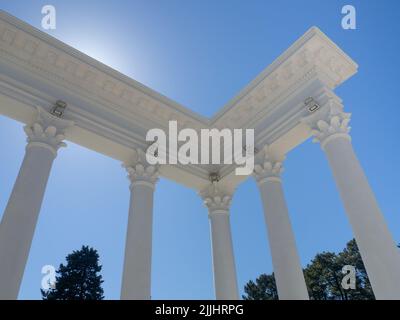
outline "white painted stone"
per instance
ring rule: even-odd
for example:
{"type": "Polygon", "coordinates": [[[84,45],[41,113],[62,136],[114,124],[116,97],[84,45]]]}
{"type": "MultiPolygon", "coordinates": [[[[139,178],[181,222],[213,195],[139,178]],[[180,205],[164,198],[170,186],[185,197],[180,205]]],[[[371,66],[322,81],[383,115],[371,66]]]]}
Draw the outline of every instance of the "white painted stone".
{"type": "MultiPolygon", "coordinates": [[[[0,50],[2,54],[0,60],[0,113],[4,115],[25,123],[29,120],[33,101],[46,106],[63,97],[68,97],[68,118],[75,121],[76,125],[68,137],[70,141],[122,162],[128,162],[132,148],[144,148],[146,131],[153,128],[166,128],[169,120],[177,120],[178,128],[209,129],[214,128],[255,129],[257,133],[257,145],[276,143],[286,153],[307,138],[308,130],[299,121],[304,109],[303,100],[309,96],[314,96],[324,85],[332,90],[357,72],[357,64],[316,27],[311,28],[264,70],[247,86],[234,97],[211,118],[204,117],[95,60],[4,12],[0,12],[0,50]]],[[[160,175],[196,190],[202,190],[209,182],[207,178],[211,168],[196,165],[161,167],[160,175]]],[[[224,166],[224,180],[235,175],[235,166],[224,166]]],[[[244,176],[233,178],[235,185],[245,180],[244,176]]]]}
{"type": "Polygon", "coordinates": [[[349,220],[375,295],[376,299],[400,299],[400,254],[390,233],[372,190],[361,166],[354,152],[349,134],[350,128],[348,124],[350,120],[350,114],[342,112],[343,107],[340,102],[334,99],[330,99],[320,112],[308,120],[313,130],[315,140],[320,142],[322,148],[325,152],[335,180],[349,220]]]}
{"type": "Polygon", "coordinates": [[[231,199],[231,195],[224,192],[222,188],[215,182],[203,191],[201,194],[209,211],[209,215],[211,235],[212,251],[214,279],[215,296],[217,300],[238,300],[239,298],[236,271],[230,223],[229,211],[231,199]]]}
{"type": "Polygon", "coordinates": [[[283,169],[282,164],[283,159],[275,156],[265,147],[264,154],[259,163],[255,165],[255,170],[254,175],[257,181],[263,205],[266,224],[271,253],[275,279],[280,300],[307,300],[309,299],[306,285],[299,257],[297,251],[288,211],[286,204],[280,175],[283,169]]]}
{"type": "Polygon", "coordinates": [[[128,172],[131,183],[130,190],[131,191],[129,213],[125,252],[123,276],[122,282],[121,299],[126,300],[146,300],[151,298],[151,272],[152,250],[153,201],[154,192],[154,188],[158,178],[158,171],[157,167],[146,164],[146,160],[143,151],[139,150],[135,153],[135,158],[130,164],[125,166],[128,172]]]}
{"type": "Polygon", "coordinates": [[[42,109],[38,109],[38,116],[36,121],[31,125],[24,127],[28,137],[25,156],[1,221],[0,228],[0,299],[16,299],[18,294],[23,276],[40,210],[52,164],[60,147],[65,145],[62,141],[64,137],[63,131],[73,123],[56,118],[42,109]]]}
{"type": "MultiPolygon", "coordinates": [[[[254,128],[256,133],[255,147],[269,145],[281,154],[286,154],[310,137],[310,125],[316,138],[321,142],[330,163],[377,298],[399,298],[400,287],[398,254],[365,176],[354,154],[348,134],[349,116],[336,107],[324,108],[311,115],[303,103],[310,96],[325,105],[327,99],[336,99],[333,90],[357,72],[358,65],[316,27],[311,28],[212,118],[205,118],[68,46],[4,12],[0,12],[0,113],[28,125],[29,142],[24,160],[0,226],[0,298],[15,299],[18,293],[50,169],[58,148],[62,145],[64,124],[42,112],[47,121],[40,119],[32,126],[32,117],[36,112],[35,105],[49,106],[61,97],[68,97],[67,117],[76,123],[68,132],[68,140],[127,164],[127,168],[131,181],[131,194],[121,299],[150,299],[153,190],[158,174],[202,193],[209,210],[213,255],[215,289],[217,299],[238,299],[238,291],[229,218],[230,193],[247,177],[235,175],[236,165],[164,165],[160,169],[146,165],[141,159],[131,160],[131,152],[147,145],[145,138],[147,130],[155,128],[166,128],[169,120],[176,120],[179,128],[188,127],[196,129],[227,128],[239,129],[254,128]],[[210,185],[209,176],[218,167],[220,182],[210,185]]],[[[280,179],[272,176],[259,181],[272,252],[279,294],[282,299],[307,299],[280,179]]],[[[263,163],[255,172],[261,178],[266,170],[280,171],[280,165],[276,162],[270,165],[263,163]]]]}

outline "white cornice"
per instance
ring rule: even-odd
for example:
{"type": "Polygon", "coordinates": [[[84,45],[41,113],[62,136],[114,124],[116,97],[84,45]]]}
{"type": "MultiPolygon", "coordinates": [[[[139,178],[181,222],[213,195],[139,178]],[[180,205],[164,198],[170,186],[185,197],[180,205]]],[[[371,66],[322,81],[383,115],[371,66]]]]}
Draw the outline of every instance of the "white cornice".
{"type": "Polygon", "coordinates": [[[257,111],[265,108],[269,106],[273,100],[291,89],[291,87],[304,80],[310,72],[318,69],[318,72],[326,76],[329,81],[325,84],[333,89],[357,72],[358,65],[350,58],[334,43],[316,27],[312,27],[308,31],[262,72],[235,97],[224,106],[212,119],[212,124],[217,124],[221,122],[230,123],[237,126],[239,123],[245,126],[247,121],[251,121],[257,111]]]}
{"type": "Polygon", "coordinates": [[[154,117],[168,120],[170,118],[181,119],[183,124],[186,121],[193,121],[195,126],[207,126],[210,121],[149,88],[73,48],[2,11],[0,11],[0,35],[2,55],[6,55],[10,58],[14,58],[14,63],[22,63],[29,68],[33,69],[38,73],[46,74],[51,80],[60,81],[68,88],[76,87],[89,94],[98,94],[105,100],[109,99],[113,103],[119,106],[122,110],[133,106],[142,107],[147,107],[154,117]]]}
{"type": "MultiPolygon", "coordinates": [[[[308,96],[315,96],[322,90],[332,90],[357,72],[357,65],[338,47],[316,27],[310,29],[214,116],[208,119],[186,108],[52,37],[1,11],[0,18],[0,112],[26,124],[34,113],[35,104],[42,103],[45,108],[59,99],[64,99],[68,104],[66,116],[77,124],[67,135],[67,139],[122,161],[126,161],[132,148],[145,148],[145,132],[151,128],[166,128],[168,120],[177,120],[179,128],[188,127],[197,129],[213,127],[222,128],[254,128],[256,132],[256,144],[281,144],[285,152],[301,142],[308,136],[299,120],[304,116],[303,100],[308,96]]],[[[194,188],[198,189],[207,183],[207,166],[175,166],[160,170],[161,174],[194,188]]],[[[221,168],[222,177],[231,175],[231,165],[221,168]]]]}

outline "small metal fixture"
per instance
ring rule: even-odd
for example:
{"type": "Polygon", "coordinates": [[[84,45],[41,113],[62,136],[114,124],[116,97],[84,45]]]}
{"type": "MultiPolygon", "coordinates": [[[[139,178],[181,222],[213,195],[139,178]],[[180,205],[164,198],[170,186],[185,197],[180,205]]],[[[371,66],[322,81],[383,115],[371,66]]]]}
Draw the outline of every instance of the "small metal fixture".
{"type": "Polygon", "coordinates": [[[311,97],[310,97],[305,100],[305,105],[306,105],[308,110],[310,113],[314,113],[316,111],[320,109],[320,105],[311,97]]]}
{"type": "Polygon", "coordinates": [[[55,104],[51,110],[51,114],[55,115],[55,116],[60,118],[62,117],[67,106],[67,103],[63,101],[59,100],[55,102],[55,104]]]}
{"type": "Polygon", "coordinates": [[[212,172],[214,173],[210,173],[209,177],[211,182],[214,183],[214,182],[218,182],[220,179],[220,177],[218,173],[216,172],[212,172]]]}

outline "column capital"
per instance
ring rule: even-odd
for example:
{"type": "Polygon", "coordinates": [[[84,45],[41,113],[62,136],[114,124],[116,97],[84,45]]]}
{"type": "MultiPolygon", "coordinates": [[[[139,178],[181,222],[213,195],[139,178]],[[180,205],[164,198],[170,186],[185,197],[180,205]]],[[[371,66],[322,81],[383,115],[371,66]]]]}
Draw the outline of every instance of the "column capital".
{"type": "Polygon", "coordinates": [[[158,181],[159,171],[159,165],[152,165],[147,162],[145,152],[141,149],[134,149],[132,159],[128,163],[124,163],[123,166],[128,172],[128,177],[131,182],[131,187],[135,185],[145,185],[149,187],[154,188],[157,181],[158,181]]]}
{"type": "Polygon", "coordinates": [[[349,133],[351,128],[349,125],[351,114],[344,112],[342,103],[336,98],[330,97],[326,103],[320,107],[322,108],[313,114],[302,119],[302,122],[306,123],[309,126],[314,137],[313,142],[320,142],[322,149],[324,149],[327,143],[335,138],[342,137],[351,141],[351,137],[349,133]]]}
{"type": "Polygon", "coordinates": [[[223,186],[218,182],[214,181],[199,193],[203,200],[204,205],[208,208],[209,212],[209,216],[216,214],[229,214],[230,207],[232,198],[232,192],[230,192],[223,186]]]}
{"type": "Polygon", "coordinates": [[[283,166],[283,162],[285,157],[276,153],[272,151],[270,147],[266,145],[263,149],[261,154],[255,161],[255,163],[253,175],[259,185],[263,184],[267,181],[276,181],[281,182],[281,174],[284,170],[283,166]]]}
{"type": "Polygon", "coordinates": [[[24,130],[27,135],[27,148],[34,147],[41,147],[49,149],[56,157],[57,152],[60,147],[65,147],[66,145],[63,141],[65,138],[65,130],[70,127],[74,126],[74,122],[72,121],[60,118],[50,113],[41,107],[36,107],[37,111],[36,119],[32,123],[25,126],[24,130]]]}

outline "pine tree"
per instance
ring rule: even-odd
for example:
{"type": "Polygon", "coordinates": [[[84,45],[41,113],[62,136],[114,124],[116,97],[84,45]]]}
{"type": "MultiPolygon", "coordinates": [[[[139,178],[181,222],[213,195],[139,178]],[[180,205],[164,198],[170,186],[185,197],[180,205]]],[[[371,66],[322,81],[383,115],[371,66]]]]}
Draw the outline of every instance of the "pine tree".
{"type": "Polygon", "coordinates": [[[338,268],[336,261],[337,261],[337,255],[332,252],[323,252],[316,255],[309,265],[304,269],[304,274],[309,293],[310,299],[317,300],[333,300],[337,297],[340,297],[344,294],[341,290],[341,280],[343,276],[341,273],[341,268],[338,268]]]}
{"type": "Polygon", "coordinates": [[[66,265],[61,264],[57,271],[55,288],[47,290],[41,290],[43,300],[104,300],[103,291],[101,286],[103,282],[102,277],[99,273],[103,267],[99,263],[99,256],[96,250],[87,246],[82,246],[81,250],[74,251],[66,257],[66,265]]]}
{"type": "MultiPolygon", "coordinates": [[[[332,252],[324,252],[317,254],[304,270],[304,274],[309,293],[310,299],[315,300],[370,300],[375,299],[360,253],[355,240],[353,239],[347,243],[346,248],[341,252],[337,254],[332,252]],[[356,271],[356,289],[343,289],[342,284],[343,275],[342,268],[346,265],[350,265],[355,267],[356,271]]],[[[256,282],[250,281],[246,284],[244,290],[246,294],[242,297],[246,300],[273,300],[278,298],[274,275],[269,275],[263,274],[255,280],[256,282]]]]}
{"type": "Polygon", "coordinates": [[[357,245],[355,239],[353,239],[347,243],[346,247],[343,251],[338,254],[337,261],[338,266],[349,265],[354,266],[356,270],[356,288],[352,290],[345,290],[345,300],[368,300],[375,299],[371,285],[363,262],[357,245]]]}
{"type": "Polygon", "coordinates": [[[244,300],[278,300],[278,295],[275,281],[274,274],[269,275],[263,274],[258,278],[256,279],[256,283],[250,280],[246,285],[244,289],[246,296],[242,296],[244,300]]]}

